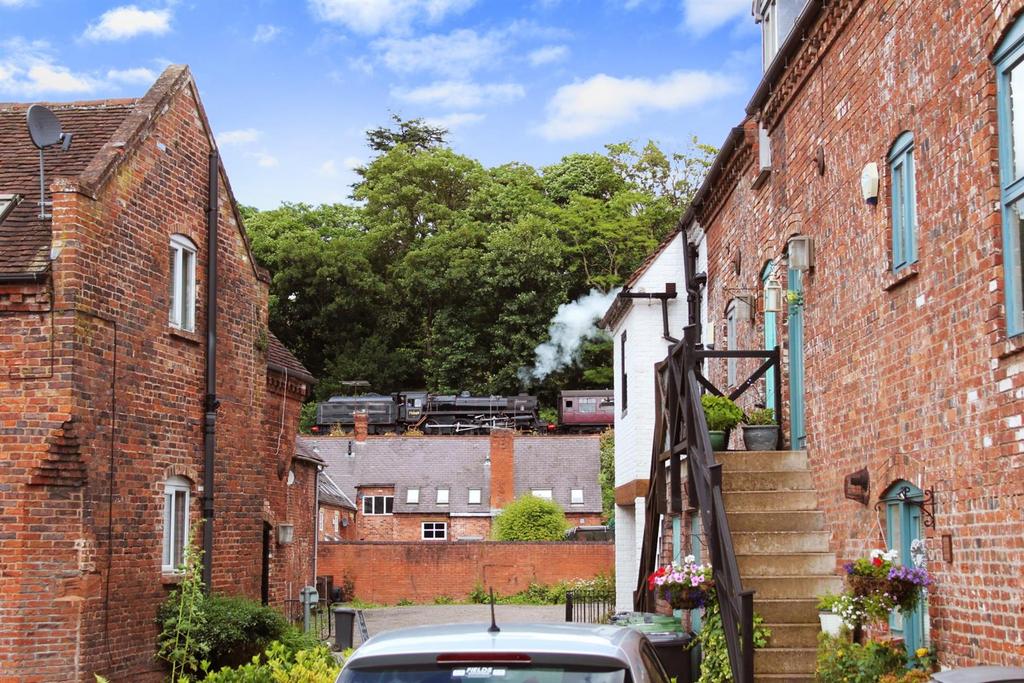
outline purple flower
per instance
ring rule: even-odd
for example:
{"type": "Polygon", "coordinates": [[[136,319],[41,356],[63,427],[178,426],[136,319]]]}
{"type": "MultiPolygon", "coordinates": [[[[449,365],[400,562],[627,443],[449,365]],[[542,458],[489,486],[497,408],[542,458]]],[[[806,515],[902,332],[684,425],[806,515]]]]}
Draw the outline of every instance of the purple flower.
{"type": "Polygon", "coordinates": [[[853,574],[854,572],[854,563],[852,562],[848,562],[844,564],[844,570],[845,570],[847,574],[853,574]]]}

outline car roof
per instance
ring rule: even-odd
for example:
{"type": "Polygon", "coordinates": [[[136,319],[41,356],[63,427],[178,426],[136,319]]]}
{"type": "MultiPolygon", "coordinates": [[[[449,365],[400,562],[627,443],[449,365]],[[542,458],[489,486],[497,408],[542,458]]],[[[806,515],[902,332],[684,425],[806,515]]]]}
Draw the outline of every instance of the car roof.
{"type": "Polygon", "coordinates": [[[372,668],[385,665],[433,664],[440,653],[483,653],[492,652],[529,654],[535,663],[602,666],[633,668],[644,636],[634,630],[615,626],[575,624],[510,624],[501,626],[498,633],[489,633],[487,624],[453,624],[398,629],[375,636],[362,645],[345,663],[348,668],[372,668]]]}
{"type": "Polygon", "coordinates": [[[1011,683],[1024,681],[1024,668],[989,666],[978,666],[951,670],[933,674],[932,680],[941,683],[1011,683]]]}

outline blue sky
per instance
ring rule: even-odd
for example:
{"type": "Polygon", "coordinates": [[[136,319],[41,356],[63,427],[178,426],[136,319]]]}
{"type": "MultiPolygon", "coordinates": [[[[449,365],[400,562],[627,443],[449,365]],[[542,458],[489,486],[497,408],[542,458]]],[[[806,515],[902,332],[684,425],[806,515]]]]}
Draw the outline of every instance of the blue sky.
{"type": "Polygon", "coordinates": [[[750,0],[138,0],[132,3],[85,0],[0,0],[0,101],[93,99],[142,95],[165,64],[189,63],[219,142],[238,200],[267,209],[283,201],[316,203],[346,200],[354,177],[351,168],[367,159],[364,130],[387,122],[392,111],[406,118],[421,116],[451,128],[452,146],[490,166],[516,160],[543,167],[572,152],[602,150],[604,143],[652,138],[666,150],[684,150],[691,134],[716,146],[742,117],[742,109],[761,74],[759,33],[750,15],[750,0]]]}

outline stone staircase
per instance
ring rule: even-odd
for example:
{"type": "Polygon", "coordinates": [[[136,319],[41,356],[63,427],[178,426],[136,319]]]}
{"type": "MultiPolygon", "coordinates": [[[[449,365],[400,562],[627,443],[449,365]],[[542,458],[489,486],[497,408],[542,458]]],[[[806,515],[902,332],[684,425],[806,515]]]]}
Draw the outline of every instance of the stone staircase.
{"type": "Polygon", "coordinates": [[[819,623],[816,606],[818,596],[826,592],[838,593],[842,588],[842,579],[835,573],[836,557],[829,549],[830,532],[826,530],[824,514],[818,510],[805,451],[745,452],[715,452],[716,459],[723,464],[723,488],[726,509],[744,588],[756,590],[754,608],[773,632],[769,647],[757,651],[755,657],[755,682],[813,681],[819,623]]]}

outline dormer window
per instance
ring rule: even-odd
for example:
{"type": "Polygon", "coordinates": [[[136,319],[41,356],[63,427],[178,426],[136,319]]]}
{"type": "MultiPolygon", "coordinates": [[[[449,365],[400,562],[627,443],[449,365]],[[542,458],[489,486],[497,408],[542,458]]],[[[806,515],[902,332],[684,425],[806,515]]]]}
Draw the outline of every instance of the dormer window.
{"type": "Polygon", "coordinates": [[[14,208],[17,204],[19,196],[14,194],[0,194],[0,222],[2,222],[14,208]]]}
{"type": "Polygon", "coordinates": [[[753,11],[756,22],[761,24],[762,28],[763,50],[763,68],[766,70],[789,35],[798,17],[806,4],[808,0],[754,0],[753,11]]]}

